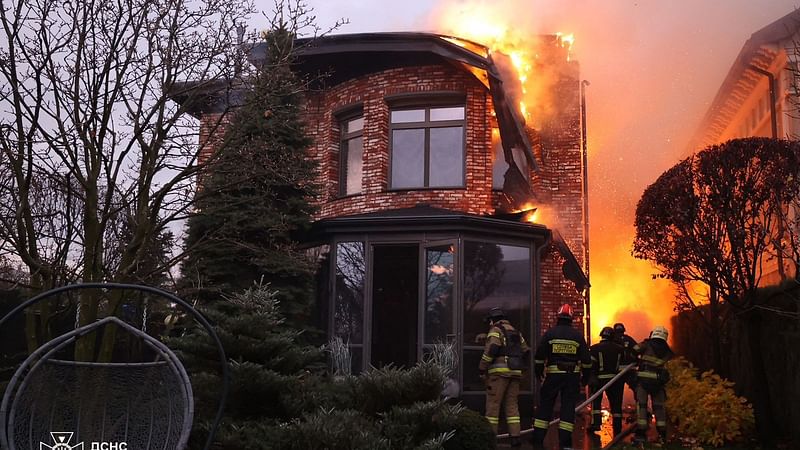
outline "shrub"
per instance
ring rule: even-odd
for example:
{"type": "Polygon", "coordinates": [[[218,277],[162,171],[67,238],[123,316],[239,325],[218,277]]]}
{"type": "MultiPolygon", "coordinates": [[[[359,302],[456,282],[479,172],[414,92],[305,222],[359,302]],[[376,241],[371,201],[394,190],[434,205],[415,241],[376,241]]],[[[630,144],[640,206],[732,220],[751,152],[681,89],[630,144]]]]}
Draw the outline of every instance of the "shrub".
{"type": "Polygon", "coordinates": [[[274,448],[297,450],[390,450],[389,441],[381,435],[379,424],[369,417],[355,410],[319,410],[319,411],[293,423],[286,427],[281,438],[283,441],[274,448]]]}
{"type": "Polygon", "coordinates": [[[698,370],[690,363],[683,358],[676,358],[668,363],[671,379],[667,386],[667,399],[666,406],[669,419],[675,426],[679,434],[685,437],[695,439],[700,443],[717,447],[727,444],[741,441],[752,431],[754,424],[753,408],[745,398],[737,396],[733,389],[734,383],[724,379],[711,371],[703,372],[698,378],[698,370]]]}
{"type": "Polygon", "coordinates": [[[445,418],[438,424],[440,430],[454,430],[453,436],[445,442],[443,446],[445,450],[490,450],[495,449],[496,443],[495,435],[486,419],[475,411],[463,408],[462,407],[458,414],[449,418],[445,418]]]}
{"type": "Polygon", "coordinates": [[[425,402],[439,399],[442,389],[444,378],[439,367],[433,363],[424,361],[408,369],[402,369],[394,367],[386,367],[369,370],[355,378],[354,402],[360,410],[367,414],[375,414],[387,412],[397,406],[408,406],[418,402],[425,402]]]}

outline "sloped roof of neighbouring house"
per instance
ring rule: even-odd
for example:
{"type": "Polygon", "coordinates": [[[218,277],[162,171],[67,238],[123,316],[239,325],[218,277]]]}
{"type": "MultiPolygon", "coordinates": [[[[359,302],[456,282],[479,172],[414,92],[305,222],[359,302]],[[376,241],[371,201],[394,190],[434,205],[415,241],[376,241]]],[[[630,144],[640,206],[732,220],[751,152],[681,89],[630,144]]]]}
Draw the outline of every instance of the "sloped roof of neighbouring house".
{"type": "Polygon", "coordinates": [[[736,58],[690,143],[690,151],[694,152],[700,147],[715,144],[718,140],[758,82],[762,80],[764,76],[753,70],[751,65],[767,71],[782,49],[778,47],[779,43],[789,40],[800,28],[800,10],[796,10],[755,32],[746,42],[736,58]]]}

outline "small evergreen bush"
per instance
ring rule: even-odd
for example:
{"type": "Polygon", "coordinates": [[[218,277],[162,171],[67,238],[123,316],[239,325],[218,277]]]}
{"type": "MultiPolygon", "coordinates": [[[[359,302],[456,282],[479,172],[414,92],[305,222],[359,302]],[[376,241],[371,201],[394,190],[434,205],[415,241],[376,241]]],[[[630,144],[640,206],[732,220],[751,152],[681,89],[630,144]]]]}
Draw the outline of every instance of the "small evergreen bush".
{"type": "Polygon", "coordinates": [[[451,429],[455,432],[452,437],[444,443],[443,448],[446,450],[492,450],[496,448],[496,440],[495,435],[486,419],[475,411],[464,408],[461,408],[458,414],[450,418],[444,419],[438,423],[439,430],[451,429]]]}
{"type": "Polygon", "coordinates": [[[409,369],[400,369],[392,366],[369,370],[356,378],[356,383],[354,403],[361,410],[368,414],[375,414],[387,412],[397,406],[408,406],[418,402],[430,401],[439,399],[444,380],[440,367],[434,363],[429,361],[420,363],[409,369]]]}
{"type": "Polygon", "coordinates": [[[754,426],[754,416],[752,407],[745,398],[737,396],[733,389],[734,383],[724,379],[711,371],[707,371],[698,376],[698,370],[690,363],[683,358],[675,358],[667,364],[672,379],[667,386],[667,399],[666,406],[669,419],[675,426],[679,434],[687,438],[696,439],[698,443],[718,447],[731,443],[739,442],[748,437],[754,426]]]}

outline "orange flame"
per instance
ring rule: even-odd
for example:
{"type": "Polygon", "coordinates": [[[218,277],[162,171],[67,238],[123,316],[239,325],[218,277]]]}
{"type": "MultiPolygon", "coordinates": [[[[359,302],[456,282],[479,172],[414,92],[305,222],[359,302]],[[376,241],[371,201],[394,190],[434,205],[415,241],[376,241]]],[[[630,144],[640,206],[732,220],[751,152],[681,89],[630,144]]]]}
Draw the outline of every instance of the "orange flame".
{"type": "MultiPolygon", "coordinates": [[[[519,102],[519,109],[522,116],[527,122],[530,118],[530,106],[537,103],[537,90],[534,85],[536,81],[533,73],[535,61],[538,57],[531,38],[535,35],[509,27],[505,18],[498,15],[496,7],[486,3],[451,4],[452,11],[445,11],[440,18],[439,28],[444,32],[455,35],[461,38],[447,37],[448,41],[482,54],[470,40],[488,46],[489,53],[499,52],[508,56],[517,74],[521,87],[521,98],[519,102]]],[[[557,45],[570,49],[574,41],[574,35],[557,33],[557,45]]]]}
{"type": "Polygon", "coordinates": [[[516,212],[520,212],[524,213],[522,220],[526,222],[533,223],[539,223],[540,213],[540,208],[536,207],[532,202],[526,202],[516,212]]]}
{"type": "Polygon", "coordinates": [[[567,49],[567,60],[570,61],[571,59],[571,55],[572,47],[575,41],[574,34],[564,34],[560,32],[556,33],[558,43],[561,47],[567,49]]]}
{"type": "MultiPolygon", "coordinates": [[[[664,325],[670,328],[669,317],[673,316],[672,305],[675,290],[665,280],[652,280],[651,275],[656,270],[646,262],[633,259],[629,252],[634,231],[629,222],[607,219],[615,217],[616,212],[609,209],[602,210],[595,208],[593,228],[601,232],[591,234],[591,336],[597,342],[600,328],[624,321],[630,335],[639,340],[645,338],[654,325],[664,325]]],[[[549,111],[553,85],[547,77],[564,68],[548,67],[546,50],[531,44],[533,37],[561,28],[562,24],[548,30],[535,29],[538,20],[530,18],[533,14],[519,14],[523,7],[529,7],[530,3],[521,1],[493,2],[486,0],[440,0],[431,21],[436,30],[442,33],[459,36],[486,45],[491,52],[501,52],[508,56],[522,85],[523,98],[520,107],[524,119],[530,124],[529,119],[540,120],[540,113],[549,111]],[[542,72],[550,69],[551,74],[542,72]]],[[[558,228],[558,213],[546,206],[529,204],[515,212],[537,207],[529,219],[552,228],[558,228]]],[[[575,35],[556,32],[556,45],[565,52],[567,61],[571,61],[575,35]]],[[[588,132],[590,149],[603,148],[598,133],[588,132]]],[[[605,118],[601,116],[590,120],[596,130],[605,130],[605,118]]],[[[591,36],[592,28],[581,29],[581,36],[591,36]]],[[[466,44],[461,46],[478,52],[466,44]]],[[[598,57],[596,53],[585,57],[598,57]]]]}

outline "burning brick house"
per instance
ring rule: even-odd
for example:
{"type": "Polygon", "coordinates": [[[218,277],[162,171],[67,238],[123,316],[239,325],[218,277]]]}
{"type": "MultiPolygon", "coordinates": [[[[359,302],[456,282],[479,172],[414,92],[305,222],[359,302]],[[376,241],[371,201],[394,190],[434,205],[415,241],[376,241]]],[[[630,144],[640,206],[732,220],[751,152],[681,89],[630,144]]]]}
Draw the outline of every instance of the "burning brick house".
{"type": "MultiPolygon", "coordinates": [[[[690,152],[735,138],[754,137],[770,137],[784,139],[797,139],[800,134],[800,116],[796,113],[800,102],[798,98],[800,59],[800,11],[796,10],[753,33],[738,54],[690,143],[690,152]]],[[[761,282],[764,286],[779,283],[794,268],[790,261],[771,256],[765,262],[761,282]]]]}
{"type": "MultiPolygon", "coordinates": [[[[487,330],[483,319],[490,308],[501,306],[532,343],[553,321],[558,306],[566,301],[582,313],[588,282],[582,269],[585,257],[584,192],[580,89],[577,63],[568,62],[567,51],[556,36],[541,36],[544,52],[537,62],[559,76],[550,81],[552,106],[538,130],[525,125],[512,87],[519,82],[502,71],[501,56],[478,44],[446,36],[418,33],[378,33],[328,36],[301,48],[295,68],[301,74],[329,73],[317,88],[307,94],[305,113],[308,130],[315,142],[308,156],[318,162],[318,184],[326,188],[316,200],[320,209],[306,245],[324,256],[319,273],[319,304],[329,338],[341,337],[352,350],[354,371],[389,364],[408,366],[419,360],[435,342],[455,341],[461,360],[455,382],[464,401],[480,406],[484,394],[477,370],[483,344],[475,339],[487,330]]],[[[201,142],[214,142],[205,129],[219,117],[220,109],[208,107],[191,112],[201,120],[201,142]]],[[[523,395],[532,395],[533,380],[530,374],[523,384],[523,395]]],[[[265,47],[255,47],[251,55],[254,62],[264,58],[265,47]]],[[[522,401],[529,415],[534,402],[522,401]]]]}

